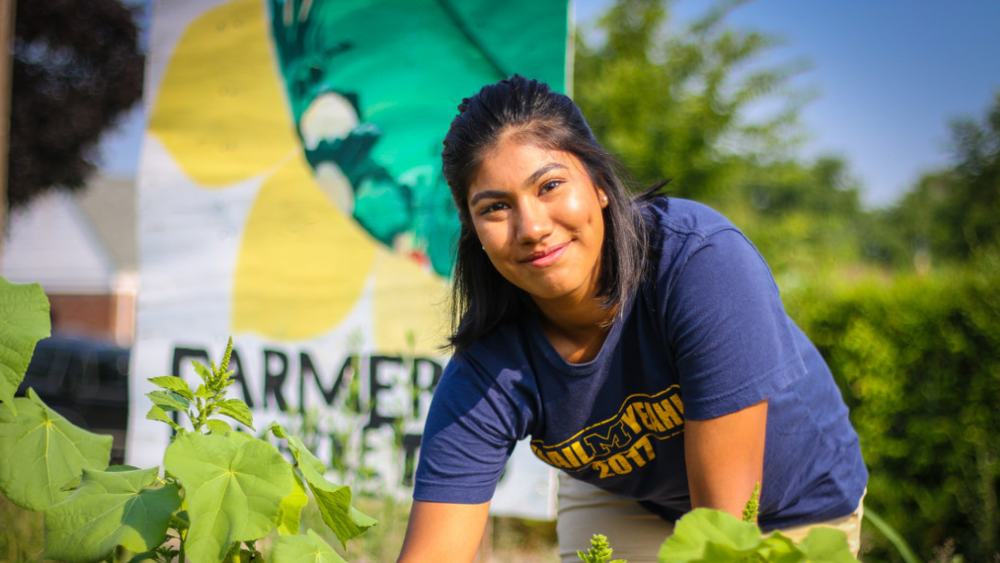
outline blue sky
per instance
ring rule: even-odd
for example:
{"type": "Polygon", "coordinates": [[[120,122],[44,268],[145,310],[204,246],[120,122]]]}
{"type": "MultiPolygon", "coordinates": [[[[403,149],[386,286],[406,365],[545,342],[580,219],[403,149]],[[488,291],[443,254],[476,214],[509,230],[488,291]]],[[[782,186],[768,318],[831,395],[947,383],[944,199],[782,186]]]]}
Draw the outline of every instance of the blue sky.
{"type": "MultiPolygon", "coordinates": [[[[801,151],[805,157],[829,154],[842,156],[865,188],[864,201],[876,205],[889,203],[913,184],[922,172],[948,164],[949,121],[958,117],[981,118],[1000,89],[1000,0],[756,0],[736,9],[727,20],[732,26],[774,33],[787,42],[772,52],[774,62],[807,59],[813,68],[795,79],[797,85],[819,90],[820,96],[805,107],[802,118],[810,139],[801,151]]],[[[576,0],[576,17],[584,26],[612,4],[609,0],[576,0]]],[[[681,0],[675,4],[675,17],[680,22],[705,13],[709,0],[681,0]]]]}
{"type": "MultiPolygon", "coordinates": [[[[957,117],[981,118],[1000,88],[1000,0],[755,0],[735,10],[727,20],[732,26],[770,32],[784,38],[787,44],[772,51],[770,62],[807,59],[813,68],[795,79],[797,85],[818,90],[821,95],[806,107],[801,118],[811,139],[802,147],[802,157],[811,158],[824,153],[842,156],[865,189],[865,201],[876,206],[891,203],[925,171],[948,164],[948,122],[957,117]]],[[[117,175],[133,175],[137,165],[143,122],[141,111],[137,111],[103,143],[104,171],[117,175]]],[[[575,11],[580,27],[587,28],[611,4],[611,0],[575,0],[575,11]]],[[[702,14],[712,4],[707,0],[679,0],[673,10],[678,22],[702,14]]]]}

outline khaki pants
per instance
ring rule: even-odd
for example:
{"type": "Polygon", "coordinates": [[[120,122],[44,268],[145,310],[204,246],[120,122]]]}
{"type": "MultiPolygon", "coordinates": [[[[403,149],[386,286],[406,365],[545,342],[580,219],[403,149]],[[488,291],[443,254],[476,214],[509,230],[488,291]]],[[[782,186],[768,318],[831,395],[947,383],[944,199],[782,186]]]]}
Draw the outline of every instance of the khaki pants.
{"type": "MultiPolygon", "coordinates": [[[[559,473],[559,500],[557,528],[560,560],[564,563],[580,563],[576,550],[587,551],[593,534],[606,535],[613,551],[612,559],[625,559],[631,563],[656,562],[659,549],[666,538],[673,533],[673,525],[649,512],[637,503],[559,473]]],[[[860,547],[860,532],[863,509],[860,502],[857,510],[848,516],[817,524],[799,526],[780,530],[782,534],[797,542],[804,538],[813,526],[827,526],[842,530],[847,536],[850,548],[856,557],[860,547]]]]}

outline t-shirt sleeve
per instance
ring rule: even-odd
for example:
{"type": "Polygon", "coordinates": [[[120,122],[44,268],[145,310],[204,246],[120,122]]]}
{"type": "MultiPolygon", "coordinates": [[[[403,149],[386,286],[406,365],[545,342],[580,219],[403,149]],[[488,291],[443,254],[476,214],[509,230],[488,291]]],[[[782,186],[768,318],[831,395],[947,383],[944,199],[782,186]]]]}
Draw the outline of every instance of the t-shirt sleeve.
{"type": "Polygon", "coordinates": [[[449,363],[434,394],[422,437],[413,496],[414,500],[468,504],[476,504],[490,501],[517,440],[524,435],[525,422],[522,409],[517,409],[509,388],[503,385],[505,372],[501,371],[495,378],[480,374],[454,357],[449,363]]]}
{"type": "Polygon", "coordinates": [[[803,375],[806,370],[794,340],[790,322],[781,303],[777,286],[763,258],[747,239],[737,229],[724,229],[704,238],[690,253],[673,280],[660,280],[671,285],[666,302],[667,336],[676,358],[686,419],[701,420],[722,416],[756,404],[803,375]]]}

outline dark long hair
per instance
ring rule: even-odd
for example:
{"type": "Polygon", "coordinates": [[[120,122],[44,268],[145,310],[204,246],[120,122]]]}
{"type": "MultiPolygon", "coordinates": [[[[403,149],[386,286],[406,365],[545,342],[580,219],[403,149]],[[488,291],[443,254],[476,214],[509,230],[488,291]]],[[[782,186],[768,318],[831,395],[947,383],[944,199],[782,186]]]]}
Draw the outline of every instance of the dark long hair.
{"type": "Polygon", "coordinates": [[[569,97],[552,91],[546,84],[516,75],[486,87],[473,96],[463,100],[445,138],[442,154],[443,171],[457,209],[461,224],[452,289],[452,333],[448,340],[458,354],[508,320],[518,318],[534,305],[528,294],[508,281],[496,270],[483,250],[470,217],[467,198],[470,184],[487,153],[507,138],[545,149],[571,153],[581,161],[594,185],[604,190],[609,202],[603,213],[605,228],[599,282],[603,308],[610,310],[624,303],[635,291],[642,280],[646,257],[646,236],[639,211],[622,180],[628,173],[598,143],[578,108],[569,97]]]}

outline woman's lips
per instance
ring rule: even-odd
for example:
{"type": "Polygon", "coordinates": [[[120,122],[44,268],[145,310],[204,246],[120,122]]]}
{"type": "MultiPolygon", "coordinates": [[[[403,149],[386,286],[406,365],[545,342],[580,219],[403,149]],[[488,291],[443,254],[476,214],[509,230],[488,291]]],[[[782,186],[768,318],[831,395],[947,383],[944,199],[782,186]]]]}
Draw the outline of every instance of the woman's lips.
{"type": "Polygon", "coordinates": [[[550,265],[557,261],[564,252],[569,243],[563,243],[563,244],[552,247],[540,252],[533,253],[526,259],[521,262],[536,267],[545,267],[550,265]]]}

